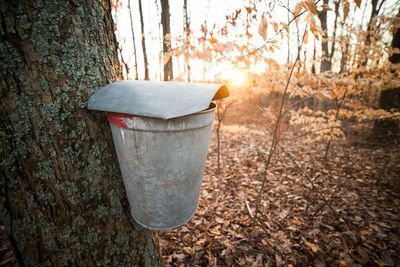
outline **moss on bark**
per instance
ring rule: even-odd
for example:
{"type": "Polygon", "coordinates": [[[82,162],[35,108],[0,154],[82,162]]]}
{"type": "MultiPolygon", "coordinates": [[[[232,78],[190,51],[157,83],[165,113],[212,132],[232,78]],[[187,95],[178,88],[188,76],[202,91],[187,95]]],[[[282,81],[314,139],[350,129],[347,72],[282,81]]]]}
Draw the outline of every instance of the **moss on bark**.
{"type": "Polygon", "coordinates": [[[115,38],[112,27],[109,1],[65,1],[25,0],[23,1],[0,1],[0,92],[1,96],[0,113],[1,126],[0,135],[1,174],[0,181],[0,218],[16,248],[20,263],[30,266],[47,265],[138,265],[156,266],[162,264],[157,245],[151,232],[140,227],[131,219],[108,124],[104,114],[87,111],[86,106],[87,100],[95,90],[121,77],[115,38]]]}

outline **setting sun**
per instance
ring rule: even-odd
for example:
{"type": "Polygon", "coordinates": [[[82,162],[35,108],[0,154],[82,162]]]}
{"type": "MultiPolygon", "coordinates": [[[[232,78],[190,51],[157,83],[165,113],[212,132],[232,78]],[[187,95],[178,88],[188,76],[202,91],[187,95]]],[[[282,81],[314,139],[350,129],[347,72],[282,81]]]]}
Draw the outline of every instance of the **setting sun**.
{"type": "Polygon", "coordinates": [[[231,70],[226,70],[220,74],[221,79],[225,80],[229,83],[233,84],[234,85],[242,85],[245,83],[247,76],[243,71],[236,69],[229,69],[231,70]]]}

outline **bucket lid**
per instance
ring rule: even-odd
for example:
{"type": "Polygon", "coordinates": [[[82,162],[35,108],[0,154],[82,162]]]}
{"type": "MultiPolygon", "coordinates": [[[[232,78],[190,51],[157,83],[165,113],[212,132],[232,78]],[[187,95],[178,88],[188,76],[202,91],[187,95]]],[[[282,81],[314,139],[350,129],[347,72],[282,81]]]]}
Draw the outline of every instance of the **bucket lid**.
{"type": "Polygon", "coordinates": [[[143,81],[131,80],[121,80],[107,85],[96,91],[90,98],[88,102],[88,109],[110,112],[120,113],[164,119],[168,119],[178,117],[195,113],[208,108],[212,100],[220,99],[229,96],[228,88],[222,84],[200,83],[168,82],[143,81]]]}

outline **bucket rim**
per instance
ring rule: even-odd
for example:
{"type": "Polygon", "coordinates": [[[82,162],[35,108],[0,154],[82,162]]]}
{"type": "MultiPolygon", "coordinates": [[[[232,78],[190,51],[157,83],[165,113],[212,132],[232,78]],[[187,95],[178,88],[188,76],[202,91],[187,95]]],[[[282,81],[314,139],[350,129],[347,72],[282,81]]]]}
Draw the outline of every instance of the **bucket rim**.
{"type": "Polygon", "coordinates": [[[210,104],[208,108],[201,111],[190,114],[184,115],[183,116],[166,119],[160,118],[151,117],[147,116],[135,115],[123,113],[107,112],[107,114],[111,114],[117,116],[127,118],[137,117],[148,118],[156,120],[160,120],[165,121],[179,119],[195,115],[200,114],[208,113],[213,112],[216,110],[216,105],[214,102],[210,102],[210,104]]]}

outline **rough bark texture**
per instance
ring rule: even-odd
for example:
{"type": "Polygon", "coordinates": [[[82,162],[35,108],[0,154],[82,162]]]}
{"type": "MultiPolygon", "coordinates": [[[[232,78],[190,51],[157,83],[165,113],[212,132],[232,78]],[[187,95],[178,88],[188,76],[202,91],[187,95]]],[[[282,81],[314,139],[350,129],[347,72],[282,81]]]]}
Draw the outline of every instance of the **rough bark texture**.
{"type": "MultiPolygon", "coordinates": [[[[331,69],[331,63],[329,59],[329,54],[330,56],[328,45],[328,39],[327,18],[327,10],[323,9],[323,10],[318,12],[318,16],[320,20],[321,26],[322,31],[324,32],[324,36],[322,37],[321,44],[322,59],[320,68],[320,72],[330,71],[331,69]]],[[[330,0],[324,0],[324,4],[328,5],[329,1],[330,0]]]]}
{"type": "Polygon", "coordinates": [[[0,138],[0,223],[5,225],[20,264],[28,266],[68,266],[118,265],[159,266],[161,261],[152,233],[138,226],[131,218],[106,116],[100,112],[91,112],[86,109],[86,103],[91,94],[100,87],[120,78],[116,41],[113,33],[109,2],[80,0],[66,1],[47,1],[37,0],[13,1],[0,1],[0,119],[1,123],[0,138]]]}
{"type": "MultiPolygon", "coordinates": [[[[161,21],[163,28],[163,50],[164,54],[169,52],[171,48],[170,29],[170,23],[169,0],[161,0],[162,12],[161,17],[161,21]]],[[[164,81],[169,81],[173,79],[173,74],[172,57],[170,57],[167,62],[164,66],[164,81]]]]}

